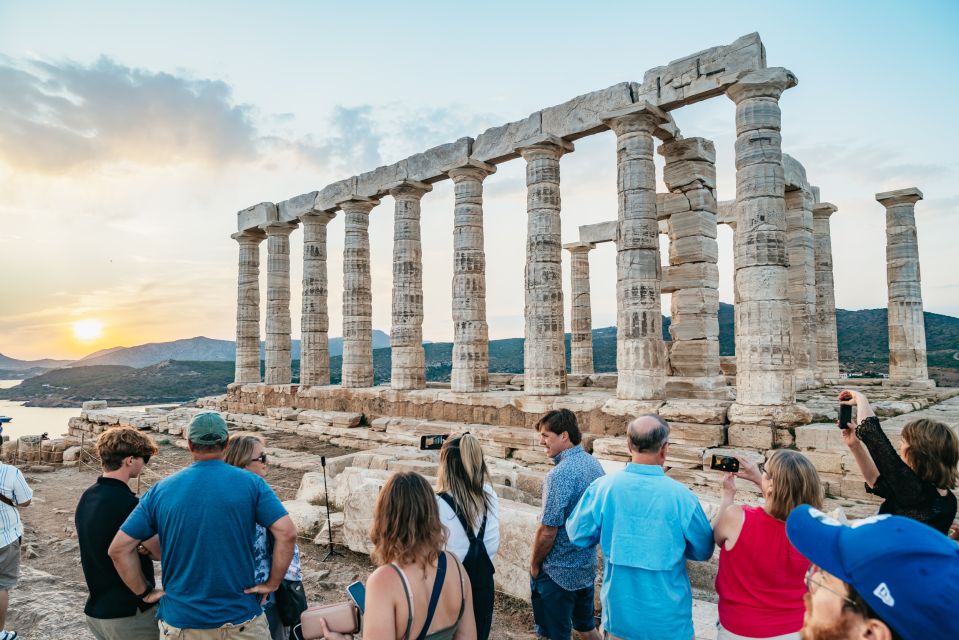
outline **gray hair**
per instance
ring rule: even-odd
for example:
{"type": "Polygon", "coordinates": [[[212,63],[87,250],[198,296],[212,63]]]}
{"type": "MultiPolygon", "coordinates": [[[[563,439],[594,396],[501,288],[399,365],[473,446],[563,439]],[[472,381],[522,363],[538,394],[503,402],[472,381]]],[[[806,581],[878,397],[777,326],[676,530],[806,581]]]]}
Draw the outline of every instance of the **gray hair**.
{"type": "Polygon", "coordinates": [[[657,414],[644,414],[631,421],[627,427],[627,437],[631,450],[638,453],[651,452],[656,452],[668,441],[670,430],[668,423],[657,414]],[[639,423],[646,419],[651,419],[657,424],[640,432],[637,427],[639,423]]]}

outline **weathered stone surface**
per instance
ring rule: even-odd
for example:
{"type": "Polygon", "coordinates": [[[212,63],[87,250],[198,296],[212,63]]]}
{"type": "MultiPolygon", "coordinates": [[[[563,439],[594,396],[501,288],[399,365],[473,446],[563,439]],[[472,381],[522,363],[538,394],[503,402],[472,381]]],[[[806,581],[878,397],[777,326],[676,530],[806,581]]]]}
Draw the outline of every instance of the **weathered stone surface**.
{"type": "Polygon", "coordinates": [[[270,222],[275,222],[279,221],[276,205],[271,202],[263,202],[242,210],[237,213],[238,222],[237,227],[238,232],[243,232],[252,229],[257,229],[270,222]]]}
{"type": "Polygon", "coordinates": [[[82,403],[82,411],[88,411],[99,410],[108,408],[108,404],[107,401],[99,400],[95,400],[91,401],[86,401],[82,403]]]}
{"type": "Polygon", "coordinates": [[[667,267],[663,268],[662,293],[672,293],[682,289],[702,287],[713,289],[718,289],[718,282],[719,278],[717,264],[704,263],[690,263],[667,267]]]}
{"type": "Polygon", "coordinates": [[[658,411],[659,415],[671,423],[675,421],[686,423],[713,424],[725,424],[726,416],[730,402],[716,401],[668,400],[658,411]]]}
{"type": "MultiPolygon", "coordinates": [[[[816,299],[816,264],[814,252],[813,196],[807,187],[785,192],[787,232],[786,237],[788,261],[788,296],[791,313],[790,346],[793,362],[796,390],[816,387],[819,374],[817,364],[818,353],[816,299]]],[[[787,163],[783,162],[791,166],[792,173],[798,173],[803,167],[791,157],[787,163]]],[[[803,168],[801,178],[805,184],[805,173],[803,168]]]]}
{"type": "Polygon", "coordinates": [[[347,179],[338,181],[326,186],[318,192],[314,204],[314,209],[318,211],[334,211],[339,208],[339,204],[356,194],[356,178],[352,177],[347,179]]]}
{"type": "Polygon", "coordinates": [[[772,448],[774,443],[774,427],[758,425],[747,425],[731,423],[727,429],[727,439],[730,446],[750,448],[764,450],[772,448]]]}
{"type": "Polygon", "coordinates": [[[344,213],[345,233],[343,280],[343,327],[342,386],[354,388],[373,386],[372,339],[372,299],[370,270],[369,213],[379,201],[352,199],[339,204],[344,213]]]}
{"type": "Polygon", "coordinates": [[[593,373],[592,324],[589,273],[589,252],[594,246],[587,243],[571,243],[563,246],[570,253],[571,285],[571,374],[583,376],[593,373]]]}
{"type": "Polygon", "coordinates": [[[268,384],[289,384],[292,380],[292,345],[291,341],[289,236],[297,225],[290,223],[277,223],[263,225],[267,240],[267,301],[265,359],[265,374],[264,381],[268,384]]]}
{"type": "Polygon", "coordinates": [[[598,223],[587,225],[583,225],[579,227],[579,232],[580,242],[595,244],[606,242],[615,242],[618,226],[618,221],[610,221],[606,222],[598,223]]]}
{"type": "Polygon", "coordinates": [[[314,213],[314,206],[318,192],[312,191],[307,193],[296,196],[280,202],[276,204],[278,221],[282,222],[298,222],[302,216],[314,213]]]}
{"type": "Polygon", "coordinates": [[[324,508],[315,505],[307,501],[299,500],[285,501],[283,504],[297,528],[298,535],[309,536],[315,533],[319,526],[320,520],[325,518],[325,512],[324,508]]]}
{"type": "Polygon", "coordinates": [[[311,213],[300,216],[303,226],[303,266],[301,332],[300,382],[303,386],[324,385],[330,384],[329,359],[329,336],[327,257],[327,225],[334,215],[330,213],[311,213]]]}

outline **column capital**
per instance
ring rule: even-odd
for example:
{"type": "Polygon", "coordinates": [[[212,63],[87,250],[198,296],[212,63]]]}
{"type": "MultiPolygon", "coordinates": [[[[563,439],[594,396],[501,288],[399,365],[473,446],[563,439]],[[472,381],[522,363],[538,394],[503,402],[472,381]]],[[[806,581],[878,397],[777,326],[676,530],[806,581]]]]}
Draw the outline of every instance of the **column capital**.
{"type": "Polygon", "coordinates": [[[389,194],[395,199],[413,199],[418,200],[433,189],[432,185],[423,182],[410,180],[404,180],[392,184],[387,187],[389,194]]]}
{"type": "Polygon", "coordinates": [[[533,156],[539,154],[548,154],[557,159],[564,154],[574,150],[573,144],[555,135],[540,133],[521,141],[516,144],[515,149],[525,159],[529,159],[533,156]]]}
{"type": "Polygon", "coordinates": [[[839,209],[832,203],[827,202],[815,203],[812,209],[814,218],[828,218],[839,209]]]}
{"type": "Polygon", "coordinates": [[[266,236],[284,235],[288,236],[297,228],[297,224],[294,222],[281,222],[275,221],[262,224],[259,228],[265,232],[266,236]]]}
{"type": "Polygon", "coordinates": [[[618,135],[641,131],[651,135],[662,129],[664,133],[658,136],[670,139],[679,134],[669,114],[648,102],[644,101],[625,107],[600,114],[600,121],[611,129],[618,135]]]}
{"type": "Polygon", "coordinates": [[[230,237],[242,245],[243,244],[258,245],[262,240],[266,238],[266,234],[258,228],[252,228],[244,231],[232,234],[230,237]]]}
{"type": "Polygon", "coordinates": [[[496,166],[488,163],[477,160],[471,158],[467,160],[467,164],[463,165],[455,166],[443,169],[455,183],[466,179],[481,180],[497,171],[496,166]]]}
{"type": "Polygon", "coordinates": [[[564,249],[572,253],[588,253],[590,250],[595,249],[595,244],[583,242],[576,242],[572,243],[569,243],[562,245],[564,249]]]}
{"type": "Polygon", "coordinates": [[[781,67],[772,67],[748,72],[739,78],[736,83],[727,88],[726,95],[737,104],[746,98],[773,98],[778,99],[784,91],[798,84],[798,78],[790,71],[781,67]]]}
{"type": "Polygon", "coordinates": [[[327,211],[311,210],[311,211],[300,214],[299,218],[301,223],[305,225],[308,223],[316,223],[327,224],[336,217],[336,211],[327,211]]]}
{"type": "Polygon", "coordinates": [[[879,193],[875,194],[875,199],[887,208],[898,205],[907,204],[914,204],[923,198],[923,194],[917,187],[909,187],[909,188],[879,193]]]}
{"type": "Polygon", "coordinates": [[[344,211],[348,211],[368,213],[376,206],[380,203],[379,199],[360,196],[350,196],[334,203],[338,208],[344,211]]]}

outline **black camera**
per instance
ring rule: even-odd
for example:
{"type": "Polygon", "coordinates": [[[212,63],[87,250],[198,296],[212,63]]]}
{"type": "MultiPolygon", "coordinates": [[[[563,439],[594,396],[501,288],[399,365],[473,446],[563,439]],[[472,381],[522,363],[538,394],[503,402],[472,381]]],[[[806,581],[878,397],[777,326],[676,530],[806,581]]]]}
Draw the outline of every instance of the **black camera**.
{"type": "Polygon", "coordinates": [[[420,441],[420,450],[437,450],[441,449],[444,443],[450,436],[450,434],[442,434],[438,435],[422,435],[420,441]]]}
{"type": "Polygon", "coordinates": [[[840,404],[838,413],[839,415],[838,425],[840,429],[844,429],[853,421],[852,412],[853,407],[850,405],[840,404]]]}
{"type": "Polygon", "coordinates": [[[739,461],[735,456],[713,455],[710,465],[710,469],[724,471],[734,473],[738,472],[740,467],[739,461]]]}

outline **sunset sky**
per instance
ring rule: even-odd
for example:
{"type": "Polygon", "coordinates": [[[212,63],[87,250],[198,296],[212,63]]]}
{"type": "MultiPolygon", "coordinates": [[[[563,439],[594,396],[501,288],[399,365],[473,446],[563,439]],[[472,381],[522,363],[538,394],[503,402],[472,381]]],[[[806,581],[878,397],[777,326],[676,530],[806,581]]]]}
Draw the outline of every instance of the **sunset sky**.
{"type": "MultiPolygon", "coordinates": [[[[837,307],[848,309],[886,307],[884,209],[873,199],[876,192],[915,186],[926,194],[916,208],[925,310],[959,316],[959,129],[955,121],[959,94],[959,2],[723,2],[536,2],[61,2],[0,0],[0,354],[23,359],[80,357],[97,349],[199,336],[234,339],[236,294],[236,211],[261,201],[278,201],[450,141],[621,81],[641,81],[644,70],[758,30],[771,66],[787,66],[800,80],[783,98],[783,149],[805,165],[810,180],[839,210],[832,220],[837,307]]],[[[524,162],[512,161],[485,182],[490,337],[522,336],[525,223],[524,162]]],[[[577,226],[616,218],[615,141],[609,132],[581,140],[562,162],[563,240],[576,241],[577,226]]],[[[426,340],[451,340],[452,184],[445,180],[423,199],[426,340]]],[[[716,142],[719,199],[734,198],[734,105],[722,97],[672,112],[684,135],[708,137],[716,142]]],[[[389,332],[393,201],[386,197],[371,215],[374,327],[389,332]]],[[[610,326],[615,318],[614,248],[604,244],[591,255],[594,327],[610,326]]],[[[339,216],[330,225],[330,335],[341,335],[343,221],[339,216]]],[[[732,233],[720,229],[721,300],[732,301],[732,233]]],[[[293,324],[298,328],[302,232],[292,234],[293,324]]]]}

